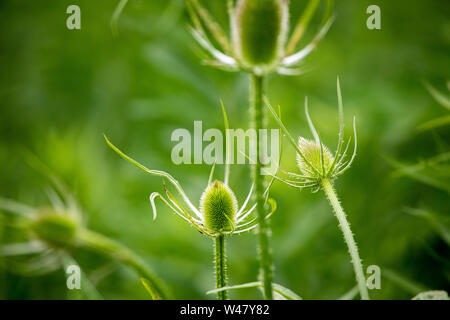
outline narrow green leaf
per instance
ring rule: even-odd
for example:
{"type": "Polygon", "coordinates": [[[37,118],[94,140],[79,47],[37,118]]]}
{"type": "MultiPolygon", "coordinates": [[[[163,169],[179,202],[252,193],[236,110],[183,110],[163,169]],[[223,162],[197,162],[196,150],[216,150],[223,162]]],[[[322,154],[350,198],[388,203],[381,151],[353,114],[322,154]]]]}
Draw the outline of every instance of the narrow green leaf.
{"type": "Polygon", "coordinates": [[[422,291],[426,291],[429,289],[427,288],[421,284],[415,282],[396,272],[395,271],[385,267],[382,267],[382,277],[384,277],[388,280],[394,283],[405,290],[406,291],[414,295],[418,294],[422,291]]]}
{"type": "Polygon", "coordinates": [[[302,300],[302,298],[298,295],[289,289],[282,286],[278,284],[274,283],[273,284],[273,291],[279,294],[284,297],[288,300],[302,300]]]}
{"type": "Polygon", "coordinates": [[[417,165],[406,165],[394,159],[385,156],[385,158],[389,164],[398,170],[401,174],[409,177],[418,181],[450,193],[450,185],[444,182],[437,178],[427,174],[419,172],[421,170],[425,167],[417,165]]]}
{"type": "Polygon", "coordinates": [[[207,294],[213,294],[222,291],[234,290],[241,289],[249,288],[260,287],[262,286],[261,282],[250,282],[252,283],[247,283],[239,285],[230,286],[226,286],[221,288],[211,290],[206,293],[207,294]]]}
{"type": "Polygon", "coordinates": [[[434,129],[440,127],[445,126],[450,124],[450,115],[446,115],[446,116],[439,117],[425,122],[418,126],[418,130],[422,131],[426,131],[434,129]]]}
{"type": "Polygon", "coordinates": [[[450,299],[447,292],[442,290],[434,290],[432,291],[421,292],[414,297],[413,296],[412,300],[450,300],[450,299]]]}
{"type": "Polygon", "coordinates": [[[111,18],[110,25],[113,36],[118,36],[119,32],[118,31],[118,21],[125,7],[128,2],[128,0],[120,0],[120,1],[115,9],[111,18]]]}
{"type": "Polygon", "coordinates": [[[359,291],[358,287],[356,284],[354,287],[347,292],[342,295],[342,296],[337,299],[339,300],[352,300],[358,295],[359,291]]]}
{"type": "Polygon", "coordinates": [[[27,255],[35,254],[44,252],[48,247],[44,244],[38,240],[32,240],[27,242],[21,242],[9,243],[0,245],[0,257],[27,255]]]}
{"type": "MultiPolygon", "coordinates": [[[[264,283],[260,282],[249,282],[251,283],[239,284],[241,285],[228,286],[208,291],[207,294],[211,294],[216,293],[222,291],[234,290],[250,288],[262,288],[264,283]]],[[[282,296],[284,298],[288,300],[302,300],[302,298],[295,293],[289,289],[286,288],[281,285],[274,283],[273,284],[273,292],[278,294],[282,296]]]]}
{"type": "Polygon", "coordinates": [[[145,278],[140,278],[141,282],[146,290],[150,295],[153,301],[154,300],[161,300],[161,298],[158,294],[153,288],[152,284],[145,278]]]}
{"type": "Polygon", "coordinates": [[[426,88],[428,91],[437,102],[442,106],[448,110],[450,110],[450,99],[444,95],[434,87],[430,84],[428,82],[424,81],[423,83],[426,88]]]}
{"type": "Polygon", "coordinates": [[[334,1],[335,0],[326,0],[326,4],[324,12],[321,23],[322,24],[326,23],[327,20],[333,15],[334,1]]]}
{"type": "Polygon", "coordinates": [[[35,209],[29,206],[9,199],[3,198],[0,197],[0,210],[2,210],[15,214],[22,216],[29,216],[34,210],[35,209]]]}
{"type": "Polygon", "coordinates": [[[450,247],[450,231],[448,227],[434,214],[426,210],[422,209],[409,208],[405,208],[404,211],[409,214],[419,217],[425,220],[440,236],[450,247]]]}

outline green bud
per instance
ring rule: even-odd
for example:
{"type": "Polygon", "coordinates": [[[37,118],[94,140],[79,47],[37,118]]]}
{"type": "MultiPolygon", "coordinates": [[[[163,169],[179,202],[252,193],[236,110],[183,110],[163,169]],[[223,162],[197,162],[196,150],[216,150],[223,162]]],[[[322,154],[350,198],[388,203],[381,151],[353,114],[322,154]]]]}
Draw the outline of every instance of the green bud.
{"type": "Polygon", "coordinates": [[[218,181],[216,181],[208,186],[202,195],[200,201],[200,209],[204,217],[205,227],[214,233],[221,233],[222,231],[234,229],[234,218],[237,211],[237,202],[234,194],[229,187],[218,181]]]}
{"type": "Polygon", "coordinates": [[[64,247],[72,244],[76,234],[77,226],[75,222],[66,215],[57,214],[52,208],[44,208],[39,210],[37,218],[30,225],[31,230],[38,238],[55,247],[64,247]]]}
{"type": "Polygon", "coordinates": [[[278,59],[282,57],[287,34],[288,0],[238,0],[235,17],[234,26],[234,44],[237,55],[241,62],[251,68],[259,67],[264,68],[276,63],[278,59]]]}
{"type": "Polygon", "coordinates": [[[304,156],[304,158],[297,154],[297,159],[298,165],[302,174],[306,176],[311,178],[320,179],[325,177],[323,173],[327,174],[333,164],[334,160],[333,156],[326,146],[322,146],[314,141],[305,139],[300,136],[298,144],[300,150],[304,156]],[[310,166],[311,164],[317,172],[314,171],[310,166]],[[323,161],[321,155],[323,152],[323,161]]]}

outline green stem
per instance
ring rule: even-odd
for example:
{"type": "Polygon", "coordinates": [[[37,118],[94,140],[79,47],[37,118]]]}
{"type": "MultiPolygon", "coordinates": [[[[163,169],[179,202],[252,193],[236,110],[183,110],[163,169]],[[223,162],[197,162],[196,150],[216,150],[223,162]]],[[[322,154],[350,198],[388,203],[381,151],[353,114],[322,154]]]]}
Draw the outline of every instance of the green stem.
{"type": "Polygon", "coordinates": [[[102,235],[89,230],[84,229],[79,231],[78,238],[80,244],[98,252],[109,255],[110,256],[124,264],[134,269],[139,275],[141,277],[145,278],[150,287],[152,294],[154,300],[168,299],[170,297],[160,279],[156,276],[142,259],[129,249],[120,243],[113,240],[102,235]]]}
{"type": "Polygon", "coordinates": [[[353,236],[349,223],[346,218],[346,215],[340,203],[335,190],[332,184],[327,178],[322,181],[322,186],[327,197],[334,211],[339,223],[339,226],[344,236],[344,239],[348,247],[357,281],[361,299],[365,300],[369,300],[369,296],[367,288],[363,269],[360,257],[358,252],[358,248],[353,236]]]}
{"type": "Polygon", "coordinates": [[[259,137],[259,131],[265,127],[265,118],[263,105],[264,85],[264,77],[251,74],[251,87],[250,98],[252,127],[255,129],[257,142],[256,147],[256,163],[251,166],[252,179],[254,180],[255,195],[257,205],[256,209],[258,220],[258,226],[259,258],[262,275],[264,298],[269,300],[273,299],[272,288],[272,257],[269,242],[270,230],[269,221],[265,219],[265,205],[264,188],[265,184],[264,177],[261,173],[262,166],[260,156],[261,147],[259,137]]]}
{"type": "MultiPolygon", "coordinates": [[[[227,286],[226,262],[225,243],[225,235],[220,235],[214,238],[214,255],[215,253],[214,261],[215,265],[216,283],[216,288],[218,289],[227,286]]],[[[228,300],[228,291],[221,291],[217,293],[217,300],[228,300]]]]}

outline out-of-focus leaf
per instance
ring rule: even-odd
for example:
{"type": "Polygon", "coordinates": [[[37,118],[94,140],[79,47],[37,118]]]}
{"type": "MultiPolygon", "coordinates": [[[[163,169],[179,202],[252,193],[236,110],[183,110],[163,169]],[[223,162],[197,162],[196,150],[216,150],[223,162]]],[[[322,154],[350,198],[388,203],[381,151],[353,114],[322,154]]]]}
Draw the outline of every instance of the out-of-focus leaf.
{"type": "Polygon", "coordinates": [[[352,300],[356,297],[359,292],[358,286],[357,285],[355,286],[347,292],[342,295],[342,296],[337,299],[339,300],[352,300]]]}
{"type": "Polygon", "coordinates": [[[411,299],[414,300],[449,300],[449,297],[447,292],[446,291],[438,290],[432,290],[434,291],[421,292],[411,299]]]}
{"type": "Polygon", "coordinates": [[[274,292],[279,294],[288,300],[302,300],[302,298],[291,290],[280,285],[275,283],[273,283],[273,290],[274,292]]]}
{"type": "Polygon", "coordinates": [[[35,240],[31,240],[27,242],[9,243],[11,244],[0,245],[0,257],[15,256],[23,255],[34,254],[42,252],[47,248],[42,242],[35,240]]]}
{"type": "Polygon", "coordinates": [[[21,203],[17,202],[16,201],[4,198],[0,198],[0,210],[23,216],[29,216],[34,210],[33,208],[21,203]]]}
{"type": "Polygon", "coordinates": [[[430,84],[428,82],[424,82],[424,85],[435,100],[442,106],[448,110],[450,110],[450,99],[444,95],[430,84]]]}
{"type": "MultiPolygon", "coordinates": [[[[302,298],[291,290],[280,285],[279,284],[273,283],[273,292],[279,295],[285,299],[288,300],[302,300],[302,298]]],[[[250,282],[252,283],[239,284],[241,285],[228,286],[208,291],[207,294],[211,294],[223,291],[242,289],[249,288],[256,288],[254,287],[262,288],[264,283],[260,282],[250,282]]]]}
{"type": "Polygon", "coordinates": [[[448,227],[441,221],[439,219],[436,215],[424,209],[406,208],[405,211],[407,213],[425,219],[430,225],[441,237],[450,247],[450,231],[448,227]]]}
{"type": "Polygon", "coordinates": [[[430,162],[425,161],[415,165],[406,165],[398,161],[391,158],[385,157],[389,164],[398,170],[398,172],[411,178],[439,189],[441,189],[449,193],[450,193],[450,184],[437,177],[431,175],[423,172],[418,172],[423,170],[426,167],[435,167],[437,163],[445,161],[449,161],[450,153],[446,153],[434,158],[433,157],[434,161],[430,162]],[[438,162],[435,161],[438,160],[438,162]]]}
{"type": "Polygon", "coordinates": [[[207,292],[207,294],[211,294],[226,290],[233,290],[249,288],[259,287],[261,286],[261,282],[250,282],[252,283],[239,284],[241,285],[228,286],[216,289],[211,290],[207,292]]]}
{"type": "Polygon", "coordinates": [[[115,9],[113,14],[111,18],[110,27],[111,25],[111,30],[114,36],[118,36],[118,26],[117,26],[119,18],[123,11],[125,7],[128,2],[128,0],[120,0],[120,1],[115,9]]]}
{"type": "Polygon", "coordinates": [[[97,269],[91,272],[89,276],[90,281],[95,285],[96,285],[111,274],[112,273],[118,269],[119,264],[114,261],[104,265],[97,269]]]}
{"type": "Polygon", "coordinates": [[[414,295],[415,295],[423,291],[425,291],[430,290],[424,286],[401,275],[395,271],[385,267],[382,267],[381,270],[382,270],[381,275],[390,281],[394,283],[405,290],[406,291],[414,295]]]}
{"type": "Polygon", "coordinates": [[[161,300],[161,298],[159,294],[152,288],[154,286],[145,278],[141,278],[141,281],[143,285],[146,290],[150,295],[153,300],[161,300]]]}
{"type": "Polygon", "coordinates": [[[422,131],[425,131],[448,125],[450,124],[450,115],[446,115],[435,119],[433,119],[419,125],[418,129],[422,131]]]}

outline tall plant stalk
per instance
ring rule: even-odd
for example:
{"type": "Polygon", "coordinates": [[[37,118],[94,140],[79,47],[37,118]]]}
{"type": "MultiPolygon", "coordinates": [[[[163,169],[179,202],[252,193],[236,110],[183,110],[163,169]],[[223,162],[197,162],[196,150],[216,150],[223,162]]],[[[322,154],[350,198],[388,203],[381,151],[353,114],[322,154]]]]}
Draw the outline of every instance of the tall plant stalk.
{"type": "Polygon", "coordinates": [[[356,278],[360,294],[362,300],[369,300],[369,296],[366,284],[366,280],[364,274],[363,268],[359,254],[357,245],[354,239],[353,234],[350,228],[350,225],[346,218],[346,215],[342,207],[338,198],[335,190],[330,180],[328,179],[322,179],[322,186],[325,193],[335,213],[336,218],[338,219],[339,225],[344,237],[344,239],[348,247],[356,278]]]}
{"type": "Polygon", "coordinates": [[[250,94],[251,126],[256,130],[256,157],[255,162],[251,167],[252,178],[254,183],[256,203],[257,203],[256,209],[259,225],[257,230],[258,236],[258,241],[259,261],[263,284],[264,299],[273,299],[272,288],[272,255],[270,247],[270,229],[269,220],[265,219],[265,202],[264,191],[265,185],[264,176],[260,174],[262,166],[260,156],[261,147],[260,142],[259,131],[265,127],[265,115],[263,106],[264,86],[264,77],[252,74],[250,81],[250,94]]]}
{"type": "Polygon", "coordinates": [[[269,242],[270,238],[270,224],[265,218],[264,176],[261,176],[262,163],[259,157],[261,146],[259,139],[259,129],[265,129],[263,101],[264,91],[264,76],[273,73],[288,75],[295,75],[303,72],[298,67],[303,60],[316,46],[319,41],[324,37],[333,21],[329,16],[329,9],[325,12],[326,22],[308,45],[293,54],[310,20],[317,8],[319,1],[311,0],[298,22],[292,38],[288,41],[289,29],[289,1],[273,0],[256,1],[252,0],[227,0],[227,5],[230,17],[230,34],[229,38],[220,26],[197,0],[189,0],[187,3],[193,26],[191,30],[193,36],[197,42],[209,56],[208,64],[227,71],[243,71],[250,74],[250,97],[251,125],[256,131],[256,148],[257,154],[255,162],[251,167],[252,178],[254,183],[258,226],[258,239],[259,247],[258,252],[265,299],[273,299],[272,286],[272,255],[269,242]]]}
{"type": "MultiPolygon", "coordinates": [[[[215,253],[214,259],[216,279],[216,288],[218,289],[227,286],[227,281],[226,258],[225,235],[219,235],[214,238],[214,255],[215,253]]],[[[217,292],[217,300],[228,300],[228,292],[225,290],[217,292]]]]}
{"type": "Polygon", "coordinates": [[[95,251],[105,254],[105,253],[124,264],[129,266],[137,272],[139,276],[146,279],[146,283],[149,287],[153,299],[155,300],[170,299],[169,295],[161,282],[143,260],[137,255],[129,249],[121,244],[109,238],[97,233],[85,229],[79,231],[79,236],[78,238],[81,244],[95,251]]]}

